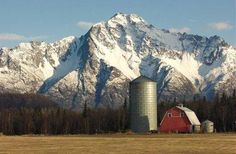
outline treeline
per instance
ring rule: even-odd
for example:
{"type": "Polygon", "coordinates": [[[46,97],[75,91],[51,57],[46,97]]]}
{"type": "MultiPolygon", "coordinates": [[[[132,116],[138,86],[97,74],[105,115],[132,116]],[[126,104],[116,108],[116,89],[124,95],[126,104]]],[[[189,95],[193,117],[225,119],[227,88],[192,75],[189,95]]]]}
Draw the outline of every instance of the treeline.
{"type": "Polygon", "coordinates": [[[82,134],[86,133],[88,134],[97,133],[120,132],[126,130],[128,126],[128,119],[126,105],[116,109],[105,108],[93,109],[88,108],[86,104],[85,104],[82,112],[77,112],[66,109],[61,108],[51,101],[45,97],[40,95],[30,94],[0,94],[0,132],[7,135],[35,134],[82,134]]]}
{"type": "MultiPolygon", "coordinates": [[[[89,134],[98,133],[121,132],[127,131],[129,129],[128,108],[127,101],[124,102],[124,105],[117,109],[105,108],[89,109],[85,103],[81,112],[72,111],[67,109],[63,109],[47,98],[45,96],[32,94],[0,94],[0,131],[4,134],[10,135],[33,134],[89,134]]],[[[158,105],[158,123],[159,125],[166,111],[172,107],[180,103],[194,111],[201,122],[208,119],[214,122],[216,130],[219,132],[236,131],[236,93],[234,91],[232,96],[226,96],[225,94],[217,95],[213,101],[209,102],[204,98],[200,99],[194,99],[191,101],[185,101],[177,102],[175,99],[171,102],[160,102],[158,105]]]]}

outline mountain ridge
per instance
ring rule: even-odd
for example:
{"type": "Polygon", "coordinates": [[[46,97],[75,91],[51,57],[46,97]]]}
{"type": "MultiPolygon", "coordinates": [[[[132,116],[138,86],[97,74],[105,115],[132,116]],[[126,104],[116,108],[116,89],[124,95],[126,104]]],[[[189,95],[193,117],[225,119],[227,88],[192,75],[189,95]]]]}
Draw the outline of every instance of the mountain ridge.
{"type": "Polygon", "coordinates": [[[158,87],[158,100],[188,99],[192,99],[194,95],[205,96],[209,99],[212,99],[216,92],[226,91],[228,94],[234,88],[233,84],[236,80],[236,50],[228,44],[219,36],[206,37],[202,36],[184,33],[173,33],[167,30],[156,28],[137,15],[129,14],[117,13],[107,21],[98,23],[92,26],[86,34],[78,38],[72,36],[53,43],[40,42],[22,43],[16,47],[11,49],[5,48],[0,48],[0,91],[33,92],[47,95],[64,107],[76,109],[80,107],[85,102],[94,107],[99,106],[108,106],[115,107],[121,105],[127,97],[128,89],[128,81],[132,80],[140,75],[144,75],[157,81],[158,87]]]}

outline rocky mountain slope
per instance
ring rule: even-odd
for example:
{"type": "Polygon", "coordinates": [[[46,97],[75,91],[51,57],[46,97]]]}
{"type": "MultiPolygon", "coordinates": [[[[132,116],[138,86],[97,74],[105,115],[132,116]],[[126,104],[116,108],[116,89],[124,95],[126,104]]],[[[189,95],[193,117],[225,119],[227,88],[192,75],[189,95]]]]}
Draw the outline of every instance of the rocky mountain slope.
{"type": "Polygon", "coordinates": [[[78,109],[85,101],[91,106],[107,106],[116,107],[123,103],[128,91],[128,82],[141,74],[149,77],[157,81],[158,87],[158,100],[188,99],[192,99],[194,95],[205,96],[209,99],[213,98],[215,93],[225,91],[229,93],[235,88],[236,76],[236,50],[228,44],[219,36],[213,36],[209,38],[201,36],[183,33],[172,33],[167,30],[157,28],[149,24],[142,18],[134,14],[127,15],[127,14],[118,13],[107,21],[95,24],[91,28],[85,35],[78,38],[71,36],[54,43],[36,42],[22,43],[14,48],[0,48],[0,92],[38,93],[48,95],[52,99],[65,107],[69,108],[78,109]]]}

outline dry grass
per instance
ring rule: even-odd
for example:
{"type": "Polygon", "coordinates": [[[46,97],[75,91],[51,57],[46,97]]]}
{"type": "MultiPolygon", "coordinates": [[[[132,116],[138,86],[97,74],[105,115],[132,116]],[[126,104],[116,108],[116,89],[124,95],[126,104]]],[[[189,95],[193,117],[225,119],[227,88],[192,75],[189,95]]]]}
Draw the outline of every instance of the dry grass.
{"type": "Polygon", "coordinates": [[[102,154],[111,153],[109,154],[118,153],[125,153],[129,154],[133,153],[135,154],[146,153],[150,154],[161,153],[165,154],[168,153],[191,153],[228,154],[236,154],[236,134],[167,134],[145,135],[134,135],[116,134],[111,135],[94,135],[64,136],[0,136],[0,153],[15,153],[19,154],[24,153],[38,154],[51,153],[59,154],[60,153],[65,154],[76,153],[80,154],[85,153],[102,154]]]}

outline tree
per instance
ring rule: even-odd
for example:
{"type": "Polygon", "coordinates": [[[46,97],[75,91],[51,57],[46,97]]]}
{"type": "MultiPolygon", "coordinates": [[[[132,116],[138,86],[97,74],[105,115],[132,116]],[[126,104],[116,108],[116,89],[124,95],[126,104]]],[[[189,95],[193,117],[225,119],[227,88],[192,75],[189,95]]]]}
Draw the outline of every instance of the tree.
{"type": "Polygon", "coordinates": [[[86,102],[84,103],[83,114],[82,112],[83,118],[87,118],[87,109],[88,111],[87,107],[87,103],[86,102]]]}
{"type": "Polygon", "coordinates": [[[122,115],[122,123],[121,121],[122,125],[122,127],[121,125],[122,131],[126,131],[124,130],[127,129],[128,114],[128,113],[127,109],[128,111],[127,106],[128,102],[127,104],[127,99],[125,98],[123,106],[122,115]]]}
{"type": "Polygon", "coordinates": [[[85,101],[84,106],[83,113],[82,113],[84,121],[84,127],[85,133],[89,134],[89,125],[88,112],[87,104],[85,101]]]}
{"type": "Polygon", "coordinates": [[[235,98],[236,100],[236,89],[233,90],[233,96],[232,94],[234,100],[235,98]]]}

